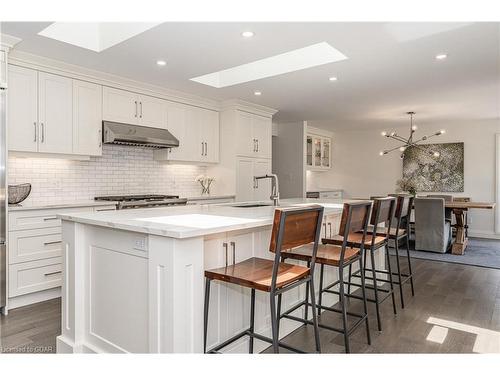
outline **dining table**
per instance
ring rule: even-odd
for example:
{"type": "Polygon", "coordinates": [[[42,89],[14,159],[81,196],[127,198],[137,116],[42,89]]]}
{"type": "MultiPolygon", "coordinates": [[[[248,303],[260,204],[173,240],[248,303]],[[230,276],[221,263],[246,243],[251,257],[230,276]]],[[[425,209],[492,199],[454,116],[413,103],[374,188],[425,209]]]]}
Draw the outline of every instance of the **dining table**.
{"type": "Polygon", "coordinates": [[[464,255],[468,242],[467,230],[468,226],[467,221],[467,212],[471,209],[486,209],[490,210],[494,209],[496,203],[467,201],[454,200],[445,202],[445,208],[451,209],[456,219],[455,227],[456,231],[454,241],[452,245],[451,253],[457,255],[464,255]]]}

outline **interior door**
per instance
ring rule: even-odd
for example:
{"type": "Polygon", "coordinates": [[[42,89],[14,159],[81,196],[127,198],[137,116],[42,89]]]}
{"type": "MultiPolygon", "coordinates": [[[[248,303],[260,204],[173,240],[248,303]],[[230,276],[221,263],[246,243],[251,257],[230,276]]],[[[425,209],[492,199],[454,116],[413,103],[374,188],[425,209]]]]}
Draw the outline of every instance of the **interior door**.
{"type": "Polygon", "coordinates": [[[245,158],[241,158],[237,160],[237,171],[236,194],[236,201],[250,201],[254,200],[255,189],[254,176],[254,163],[252,159],[245,158]]]}
{"type": "MultiPolygon", "coordinates": [[[[260,201],[269,201],[271,194],[271,183],[270,179],[266,178],[267,179],[262,179],[257,181],[255,190],[254,199],[260,201]]],[[[267,159],[261,160],[254,160],[254,176],[262,176],[271,173],[271,161],[267,159]]]]}
{"type": "Polygon", "coordinates": [[[39,71],[38,75],[39,81],[38,85],[39,89],[38,97],[39,121],[39,152],[72,154],[72,146],[73,142],[72,135],[72,124],[73,118],[72,113],[73,107],[72,94],[73,96],[72,79],[39,71]]]}
{"type": "Polygon", "coordinates": [[[139,98],[138,110],[139,122],[140,125],[144,126],[167,129],[167,120],[166,101],[164,100],[153,97],[141,95],[139,98]]]}
{"type": "Polygon", "coordinates": [[[102,155],[102,86],[87,82],[77,80],[73,80],[73,153],[77,154],[98,156],[102,155]]]}
{"type": "Polygon", "coordinates": [[[12,151],[21,151],[36,152],[38,143],[38,105],[37,100],[38,72],[35,70],[9,65],[8,74],[8,80],[9,84],[8,91],[8,106],[7,113],[8,135],[8,149],[12,151]]]}
{"type": "Polygon", "coordinates": [[[139,98],[137,94],[128,91],[107,87],[103,87],[103,120],[111,121],[130,124],[139,124],[139,98]]]}

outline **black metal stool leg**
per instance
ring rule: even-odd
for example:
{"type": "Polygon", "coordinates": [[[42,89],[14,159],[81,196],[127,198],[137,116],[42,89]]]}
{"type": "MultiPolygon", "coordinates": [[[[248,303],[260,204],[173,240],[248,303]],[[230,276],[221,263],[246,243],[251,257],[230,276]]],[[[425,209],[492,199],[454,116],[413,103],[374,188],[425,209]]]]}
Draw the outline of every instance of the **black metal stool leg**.
{"type": "Polygon", "coordinates": [[[277,322],[276,307],[276,297],[275,295],[272,291],[270,294],[270,298],[271,320],[271,324],[273,347],[273,352],[275,353],[279,353],[279,342],[277,322]]]}
{"type": "Polygon", "coordinates": [[[399,250],[399,242],[397,238],[394,239],[395,244],[395,248],[397,265],[397,269],[399,281],[400,298],[401,302],[401,306],[404,310],[405,304],[404,306],[404,302],[403,285],[402,280],[400,263],[399,250]]]}
{"type": "MultiPolygon", "coordinates": [[[[255,310],[255,289],[251,289],[251,300],[250,321],[250,326],[249,331],[254,334],[254,330],[255,310]]],[[[253,352],[254,343],[254,339],[252,335],[250,335],[249,342],[249,354],[252,354],[253,352]]]]}
{"type": "MultiPolygon", "coordinates": [[[[382,327],[381,322],[379,305],[378,290],[376,273],[375,268],[374,250],[370,250],[371,268],[373,279],[373,286],[375,301],[376,313],[378,328],[379,331],[382,331],[382,327]]],[[[365,269],[366,267],[366,262],[365,264],[365,269]]]]}
{"type": "Polygon", "coordinates": [[[413,275],[411,265],[410,249],[409,242],[409,233],[406,238],[407,257],[409,274],[411,287],[412,295],[413,296],[415,295],[414,288],[413,275]]]}
{"type": "Polygon", "coordinates": [[[318,320],[316,311],[317,305],[316,307],[315,296],[314,284],[313,280],[309,283],[311,298],[311,302],[313,319],[313,323],[315,339],[316,350],[319,354],[321,351],[319,333],[318,320]]]}
{"type": "Polygon", "coordinates": [[[282,297],[282,294],[280,294],[278,295],[277,312],[277,327],[278,337],[279,335],[281,315],[282,297]]]}
{"type": "Polygon", "coordinates": [[[320,269],[320,275],[319,294],[318,313],[318,315],[321,315],[321,308],[322,302],[323,288],[324,270],[324,264],[321,264],[320,269]]]}
{"type": "Polygon", "coordinates": [[[393,310],[394,314],[397,314],[395,298],[392,270],[391,266],[389,250],[387,246],[386,247],[385,251],[386,255],[389,279],[391,297],[393,306],[393,310]]]}
{"type": "Polygon", "coordinates": [[[205,296],[204,301],[204,353],[206,353],[207,345],[207,340],[208,320],[209,307],[210,289],[210,281],[212,281],[208,278],[206,278],[205,296]]]}
{"type": "Polygon", "coordinates": [[[352,294],[351,293],[351,287],[352,271],[352,264],[353,263],[349,264],[349,268],[348,281],[348,295],[352,294]]]}
{"type": "Polygon", "coordinates": [[[347,321],[347,317],[346,304],[344,290],[343,269],[343,265],[340,265],[338,269],[339,271],[339,298],[341,306],[343,326],[343,331],[345,347],[346,353],[350,353],[349,337],[348,332],[347,321]]]}
{"type": "MultiPolygon", "coordinates": [[[[364,272],[361,272],[361,278],[363,305],[365,317],[366,332],[368,345],[371,345],[371,338],[369,324],[367,305],[366,294],[365,281],[364,272]]],[[[359,262],[360,266],[360,270],[363,270],[362,258],[360,258],[359,262]]]]}
{"type": "MultiPolygon", "coordinates": [[[[309,300],[309,293],[310,289],[309,286],[310,282],[309,281],[306,283],[305,300],[305,307],[304,318],[307,322],[308,318],[308,316],[309,306],[308,308],[309,300]]],[[[310,262],[307,262],[307,266],[309,269],[310,265],[310,262]]]]}

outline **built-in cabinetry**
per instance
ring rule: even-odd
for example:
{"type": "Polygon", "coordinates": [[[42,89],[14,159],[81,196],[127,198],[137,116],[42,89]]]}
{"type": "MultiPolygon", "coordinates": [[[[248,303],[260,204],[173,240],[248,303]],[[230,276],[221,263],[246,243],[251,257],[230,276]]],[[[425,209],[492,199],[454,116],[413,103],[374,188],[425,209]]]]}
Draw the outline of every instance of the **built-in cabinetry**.
{"type": "Polygon", "coordinates": [[[309,127],[306,136],[306,167],[310,170],[327,170],[331,169],[332,163],[331,159],[332,137],[330,133],[320,129],[309,127]]]}
{"type": "Polygon", "coordinates": [[[51,298],[57,297],[60,293],[59,289],[61,285],[62,271],[61,258],[62,254],[61,221],[56,214],[71,212],[87,212],[116,209],[114,205],[107,206],[40,209],[13,210],[9,212],[8,231],[8,287],[9,309],[51,298]]]}
{"type": "Polygon", "coordinates": [[[266,158],[271,158],[272,127],[271,118],[246,112],[237,109],[234,114],[236,129],[239,135],[236,140],[237,142],[237,152],[239,156],[257,157],[266,158]]]}
{"type": "Polygon", "coordinates": [[[101,86],[57,75],[17,66],[9,65],[8,73],[9,79],[8,106],[8,146],[10,151],[27,152],[38,152],[52,154],[102,155],[100,130],[102,118],[101,111],[101,86]]]}
{"type": "Polygon", "coordinates": [[[270,179],[256,180],[254,177],[271,173],[271,160],[269,159],[238,157],[236,169],[236,183],[237,201],[254,201],[269,200],[271,193],[270,179]]]}
{"type": "Polygon", "coordinates": [[[179,147],[155,151],[155,159],[158,160],[191,162],[214,163],[219,162],[219,113],[215,111],[177,103],[168,103],[167,107],[167,119],[168,129],[179,141],[179,147]]]}

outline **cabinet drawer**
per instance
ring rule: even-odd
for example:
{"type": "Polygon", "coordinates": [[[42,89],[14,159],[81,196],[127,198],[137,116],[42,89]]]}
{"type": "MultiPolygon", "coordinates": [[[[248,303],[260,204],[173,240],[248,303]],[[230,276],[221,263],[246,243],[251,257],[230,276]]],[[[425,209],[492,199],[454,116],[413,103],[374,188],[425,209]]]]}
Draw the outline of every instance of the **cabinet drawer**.
{"type": "Polygon", "coordinates": [[[56,217],[59,214],[70,212],[91,212],[93,207],[76,207],[74,208],[55,209],[37,210],[15,211],[9,212],[9,231],[23,230],[28,229],[38,229],[54,227],[61,227],[61,220],[56,217]]]}
{"type": "Polygon", "coordinates": [[[60,227],[55,227],[51,228],[38,229],[19,231],[13,231],[9,232],[9,240],[8,244],[9,248],[9,264],[14,264],[22,262],[31,261],[61,256],[61,244],[62,236],[60,227]]]}
{"type": "Polygon", "coordinates": [[[21,295],[40,291],[61,286],[62,278],[62,270],[61,257],[38,261],[28,262],[12,265],[9,266],[9,297],[13,297],[21,295]]]}
{"type": "Polygon", "coordinates": [[[319,198],[339,199],[342,198],[342,192],[338,191],[334,192],[320,192],[319,196],[321,197],[319,198]]]}

